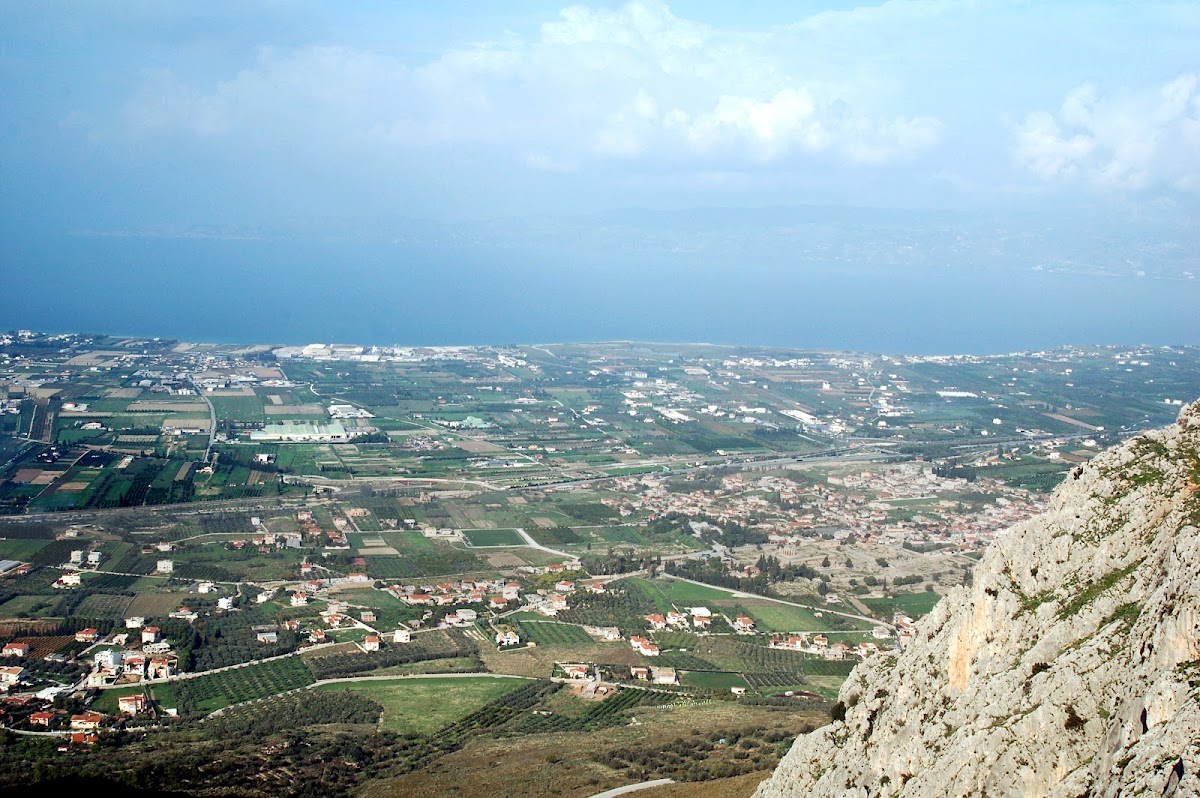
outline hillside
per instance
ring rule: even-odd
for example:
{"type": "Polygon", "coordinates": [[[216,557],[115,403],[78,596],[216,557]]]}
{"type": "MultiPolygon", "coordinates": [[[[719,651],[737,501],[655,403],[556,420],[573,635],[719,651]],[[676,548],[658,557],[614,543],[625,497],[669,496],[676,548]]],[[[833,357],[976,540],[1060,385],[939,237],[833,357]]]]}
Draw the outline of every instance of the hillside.
{"type": "Polygon", "coordinates": [[[1011,529],[984,555],[969,586],[955,589],[921,622],[916,640],[896,657],[879,657],[859,665],[839,693],[845,717],[798,739],[772,777],[759,787],[755,798],[814,796],[1191,796],[1200,794],[1200,449],[1200,406],[1187,407],[1174,425],[1127,442],[1075,471],[1056,492],[1046,513],[1011,529]]]}

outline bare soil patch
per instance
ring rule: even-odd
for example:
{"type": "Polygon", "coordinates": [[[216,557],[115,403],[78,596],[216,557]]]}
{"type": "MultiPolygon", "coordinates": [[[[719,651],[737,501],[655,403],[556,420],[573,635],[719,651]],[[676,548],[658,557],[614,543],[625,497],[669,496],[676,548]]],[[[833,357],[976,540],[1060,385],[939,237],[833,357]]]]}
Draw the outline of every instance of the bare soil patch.
{"type": "Polygon", "coordinates": [[[41,469],[33,468],[23,468],[18,470],[16,474],[12,477],[12,482],[19,483],[31,484],[43,473],[41,469]]]}

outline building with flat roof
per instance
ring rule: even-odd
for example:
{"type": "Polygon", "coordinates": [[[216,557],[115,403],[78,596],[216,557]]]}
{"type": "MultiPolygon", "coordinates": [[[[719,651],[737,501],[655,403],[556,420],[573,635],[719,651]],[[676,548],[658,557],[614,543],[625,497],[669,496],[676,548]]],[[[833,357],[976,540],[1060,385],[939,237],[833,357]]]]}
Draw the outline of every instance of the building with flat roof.
{"type": "Polygon", "coordinates": [[[346,442],[352,437],[341,423],[333,422],[327,424],[308,422],[289,422],[278,424],[267,424],[263,430],[256,430],[249,433],[252,442],[346,442]]]}

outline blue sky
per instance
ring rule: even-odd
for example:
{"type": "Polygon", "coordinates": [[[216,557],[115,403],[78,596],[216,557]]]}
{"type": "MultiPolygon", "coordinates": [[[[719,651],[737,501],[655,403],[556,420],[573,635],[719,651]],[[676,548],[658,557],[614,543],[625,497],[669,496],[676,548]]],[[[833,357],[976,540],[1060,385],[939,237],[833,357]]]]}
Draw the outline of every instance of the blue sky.
{"type": "Polygon", "coordinates": [[[725,2],[597,4],[457,2],[434,3],[114,2],[0,2],[0,228],[123,229],[131,227],[270,224],[281,219],[396,215],[445,219],[585,213],[612,208],[831,204],[911,208],[1083,210],[1197,209],[1200,170],[1200,4],[922,0],[876,4],[725,2]]]}

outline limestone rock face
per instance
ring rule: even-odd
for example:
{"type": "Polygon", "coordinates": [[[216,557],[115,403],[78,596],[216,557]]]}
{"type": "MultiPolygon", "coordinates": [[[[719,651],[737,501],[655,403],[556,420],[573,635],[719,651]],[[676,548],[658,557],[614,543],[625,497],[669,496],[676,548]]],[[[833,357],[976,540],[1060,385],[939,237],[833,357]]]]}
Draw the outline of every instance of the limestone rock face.
{"type": "Polygon", "coordinates": [[[1200,796],[1200,403],[1184,409],[1176,424],[1127,442],[1073,472],[1056,492],[1046,513],[1005,532],[980,560],[970,586],[955,589],[920,623],[912,644],[897,655],[881,654],[857,666],[839,693],[846,717],[798,739],[755,798],[1026,796],[1174,796],[1200,796]]]}

